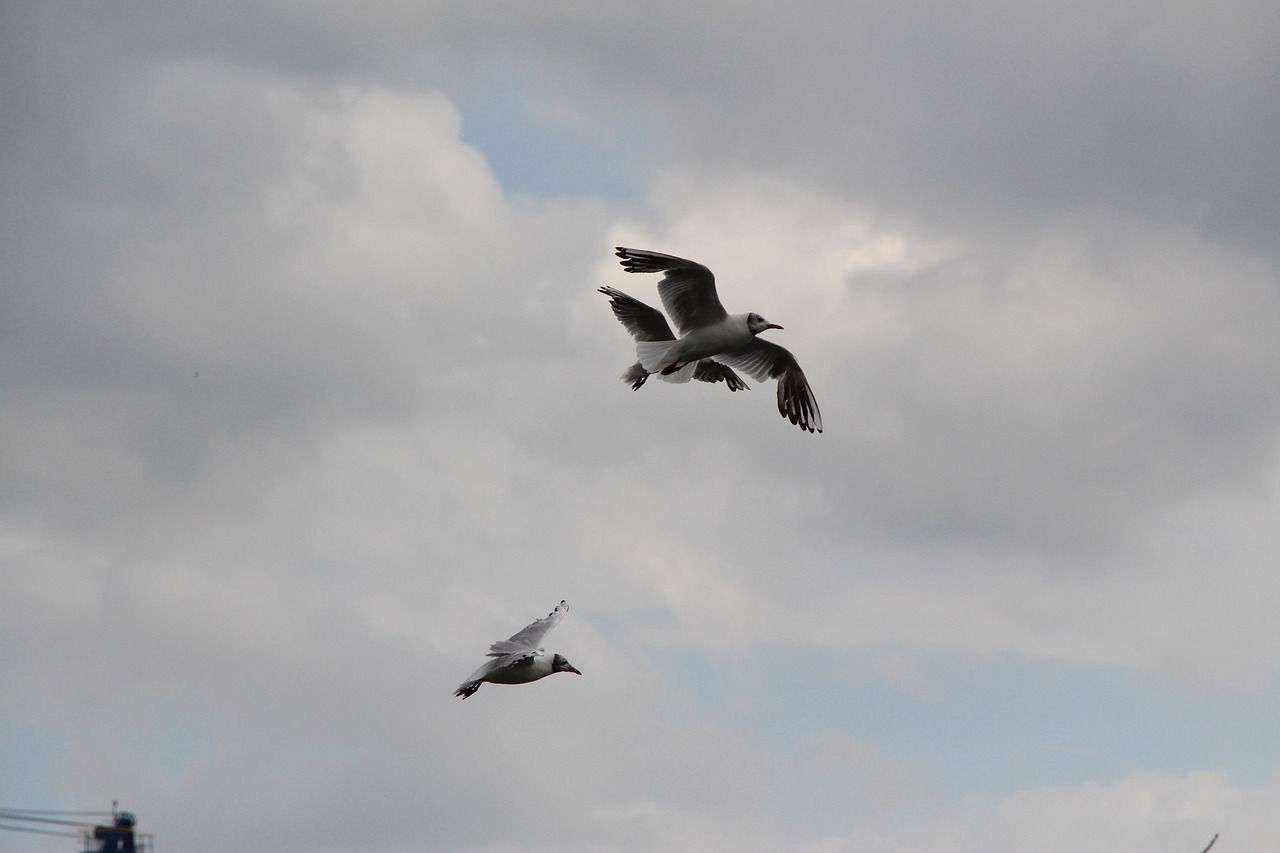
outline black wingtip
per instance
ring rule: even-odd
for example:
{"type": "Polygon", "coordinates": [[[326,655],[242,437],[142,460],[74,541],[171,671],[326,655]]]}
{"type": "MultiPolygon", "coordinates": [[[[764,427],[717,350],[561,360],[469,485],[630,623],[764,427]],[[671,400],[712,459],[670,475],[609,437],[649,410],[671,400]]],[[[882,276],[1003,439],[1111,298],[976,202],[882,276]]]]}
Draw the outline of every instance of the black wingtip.
{"type": "Polygon", "coordinates": [[[778,385],[778,410],[781,416],[793,424],[810,433],[823,433],[820,411],[815,400],[801,396],[785,393],[782,383],[778,385]]]}
{"type": "Polygon", "coordinates": [[[630,273],[641,272],[638,268],[640,261],[633,255],[632,251],[624,247],[616,247],[616,256],[621,259],[620,263],[625,271],[630,273]]]}

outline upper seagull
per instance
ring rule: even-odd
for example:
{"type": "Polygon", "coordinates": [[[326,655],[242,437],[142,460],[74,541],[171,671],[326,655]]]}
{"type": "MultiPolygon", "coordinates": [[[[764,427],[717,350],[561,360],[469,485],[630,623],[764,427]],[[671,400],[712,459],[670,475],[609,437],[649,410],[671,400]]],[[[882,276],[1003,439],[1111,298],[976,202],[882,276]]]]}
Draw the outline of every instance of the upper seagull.
{"type": "MultiPolygon", "coordinates": [[[[626,302],[620,311],[618,303],[619,292],[604,288],[600,291],[611,297],[614,313],[637,339],[638,364],[622,376],[637,389],[649,374],[658,373],[668,382],[686,382],[693,377],[715,382],[722,378],[734,389],[734,381],[741,382],[731,370],[718,362],[737,368],[760,382],[776,378],[779,414],[806,431],[822,433],[821,414],[806,377],[789,350],[756,336],[768,329],[783,329],[755,313],[728,315],[717,295],[714,276],[707,267],[689,260],[656,252],[618,247],[616,253],[628,273],[666,273],[658,285],[660,300],[681,334],[678,339],[660,336],[656,325],[626,302]],[[729,374],[723,377],[707,374],[719,367],[729,374]]],[[[627,296],[630,302],[656,315],[657,311],[627,296]]]]}
{"type": "Polygon", "coordinates": [[[456,689],[455,695],[465,699],[475,693],[483,682],[499,684],[519,684],[534,681],[558,672],[582,674],[558,653],[548,657],[540,646],[543,638],[563,617],[567,609],[567,604],[563,599],[547,617],[535,621],[506,640],[493,643],[487,655],[492,659],[480,667],[456,689]]]}

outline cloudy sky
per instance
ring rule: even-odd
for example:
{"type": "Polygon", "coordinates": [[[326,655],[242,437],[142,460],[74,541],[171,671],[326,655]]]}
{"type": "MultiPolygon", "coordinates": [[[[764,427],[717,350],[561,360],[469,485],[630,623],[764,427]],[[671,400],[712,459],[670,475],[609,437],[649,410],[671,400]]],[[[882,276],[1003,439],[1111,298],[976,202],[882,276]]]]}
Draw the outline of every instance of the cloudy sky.
{"type": "MultiPolygon", "coordinates": [[[[1280,9],[1268,2],[951,3],[871,0],[846,4],[648,3],[7,3],[0,12],[0,466],[0,808],[131,809],[162,851],[1081,851],[1198,852],[1216,832],[1222,853],[1280,848],[1280,209],[1280,9]],[[618,244],[674,253],[711,266],[729,310],[763,312],[812,380],[827,432],[809,436],[778,417],[771,382],[734,395],[719,386],[620,383],[635,349],[595,288],[612,285],[656,305],[655,277],[626,275],[611,253],[618,244]],[[571,611],[547,642],[584,672],[452,697],[488,647],[564,599],[571,611]]],[[[75,840],[20,836],[26,850],[67,851],[75,840]]]]}

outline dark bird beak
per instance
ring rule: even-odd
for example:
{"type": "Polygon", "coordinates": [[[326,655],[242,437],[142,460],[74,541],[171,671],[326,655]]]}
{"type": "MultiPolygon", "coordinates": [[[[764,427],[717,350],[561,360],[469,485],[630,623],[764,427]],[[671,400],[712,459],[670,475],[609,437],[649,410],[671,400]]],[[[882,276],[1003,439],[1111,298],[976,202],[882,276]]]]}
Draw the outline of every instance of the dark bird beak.
{"type": "Polygon", "coordinates": [[[780,325],[771,323],[764,328],[769,329],[776,329],[781,330],[784,328],[780,325]]]}
{"type": "Polygon", "coordinates": [[[575,674],[581,675],[581,672],[573,666],[567,663],[564,671],[571,672],[575,674]]]}

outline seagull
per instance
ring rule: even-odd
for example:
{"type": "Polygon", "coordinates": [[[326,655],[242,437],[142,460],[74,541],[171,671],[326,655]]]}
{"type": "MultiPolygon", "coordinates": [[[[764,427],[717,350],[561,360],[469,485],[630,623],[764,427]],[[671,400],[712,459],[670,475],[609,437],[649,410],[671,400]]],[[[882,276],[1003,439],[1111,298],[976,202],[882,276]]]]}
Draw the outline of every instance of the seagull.
{"type": "MultiPolygon", "coordinates": [[[[617,318],[637,341],[662,341],[671,342],[676,340],[665,317],[656,309],[614,288],[605,286],[597,290],[609,298],[612,310],[617,318]]],[[[702,359],[697,362],[692,378],[705,382],[713,383],[724,381],[731,392],[750,388],[730,367],[710,359],[702,359]]],[[[620,378],[630,383],[633,390],[638,390],[646,381],[650,373],[637,361],[620,378]]]]}
{"type": "MultiPolygon", "coordinates": [[[[738,368],[758,381],[777,379],[778,410],[785,419],[809,432],[822,432],[821,414],[806,377],[791,352],[757,336],[763,331],[783,328],[754,313],[729,315],[720,302],[711,270],[696,262],[657,252],[617,247],[616,253],[628,273],[666,273],[658,284],[659,297],[681,335],[678,339],[660,337],[658,326],[627,302],[620,311],[615,294],[625,296],[616,290],[601,288],[612,299],[614,313],[636,338],[638,363],[622,376],[637,388],[649,374],[658,373],[665,381],[683,383],[694,377],[716,382],[716,378],[705,378],[708,370],[738,368]],[[703,367],[714,356],[713,367],[703,367]]],[[[630,300],[648,312],[659,313],[636,300],[630,300]]],[[[727,375],[725,381],[734,387],[727,375]]]]}
{"type": "Polygon", "coordinates": [[[558,672],[582,674],[558,653],[548,658],[539,645],[546,634],[562,619],[568,608],[566,601],[562,600],[547,617],[535,621],[506,640],[493,643],[487,655],[492,659],[479,668],[457,688],[454,695],[466,699],[477,691],[482,683],[509,684],[528,683],[558,672]]]}

